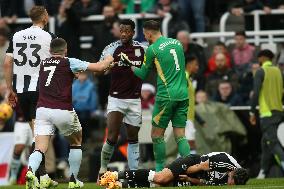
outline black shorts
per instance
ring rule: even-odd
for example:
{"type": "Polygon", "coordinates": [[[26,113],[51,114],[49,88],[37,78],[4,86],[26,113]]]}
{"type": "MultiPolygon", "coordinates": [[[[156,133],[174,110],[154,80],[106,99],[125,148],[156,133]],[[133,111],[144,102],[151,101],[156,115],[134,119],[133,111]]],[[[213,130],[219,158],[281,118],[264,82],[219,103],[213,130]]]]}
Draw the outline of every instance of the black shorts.
{"type": "Polygon", "coordinates": [[[35,119],[36,114],[36,110],[39,94],[38,92],[30,91],[29,92],[19,93],[17,95],[18,99],[18,103],[23,114],[24,121],[28,122],[33,120],[34,119],[35,119]]]}
{"type": "Polygon", "coordinates": [[[184,157],[180,157],[167,166],[168,170],[169,168],[173,174],[176,180],[179,176],[180,175],[186,175],[186,172],[187,168],[193,165],[199,164],[201,162],[200,155],[199,155],[192,154],[184,157]]]}

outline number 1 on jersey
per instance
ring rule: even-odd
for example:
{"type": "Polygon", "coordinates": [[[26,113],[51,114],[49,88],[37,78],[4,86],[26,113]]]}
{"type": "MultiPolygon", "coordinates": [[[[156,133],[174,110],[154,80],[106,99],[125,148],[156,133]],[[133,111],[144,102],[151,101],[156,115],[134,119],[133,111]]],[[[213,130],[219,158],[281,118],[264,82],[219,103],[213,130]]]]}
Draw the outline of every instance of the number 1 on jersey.
{"type": "Polygon", "coordinates": [[[180,66],[179,66],[177,54],[175,50],[176,49],[170,49],[170,52],[173,56],[176,67],[176,70],[180,70],[180,66]]]}
{"type": "Polygon", "coordinates": [[[47,80],[45,86],[49,86],[51,82],[51,80],[55,71],[56,67],[57,66],[50,66],[48,67],[44,67],[44,71],[50,71],[48,75],[47,80]]]}

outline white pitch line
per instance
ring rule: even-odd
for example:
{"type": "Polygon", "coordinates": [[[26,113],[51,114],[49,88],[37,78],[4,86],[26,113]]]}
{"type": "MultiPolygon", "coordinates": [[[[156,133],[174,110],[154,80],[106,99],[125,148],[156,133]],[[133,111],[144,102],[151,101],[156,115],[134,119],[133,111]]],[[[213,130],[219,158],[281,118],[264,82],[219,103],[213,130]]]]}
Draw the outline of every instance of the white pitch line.
{"type": "MultiPolygon", "coordinates": [[[[284,185],[282,186],[248,186],[248,189],[259,189],[266,188],[264,189],[271,188],[280,188],[284,189],[284,185]]],[[[240,187],[238,188],[233,188],[236,189],[246,189],[246,187],[240,187]]]]}

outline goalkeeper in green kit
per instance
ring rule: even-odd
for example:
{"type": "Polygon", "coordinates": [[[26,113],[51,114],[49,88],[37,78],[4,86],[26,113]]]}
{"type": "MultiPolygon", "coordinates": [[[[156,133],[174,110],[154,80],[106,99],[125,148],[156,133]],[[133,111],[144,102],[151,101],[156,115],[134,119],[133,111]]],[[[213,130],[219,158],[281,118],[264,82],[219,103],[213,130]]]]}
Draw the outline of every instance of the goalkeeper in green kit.
{"type": "MultiPolygon", "coordinates": [[[[156,164],[156,171],[161,171],[165,165],[166,145],[165,147],[164,134],[170,120],[172,122],[175,139],[178,146],[178,151],[181,156],[186,156],[190,154],[190,148],[187,140],[185,137],[185,130],[188,108],[188,93],[187,82],[185,74],[185,59],[182,45],[178,40],[165,37],[161,35],[159,23],[150,19],[143,24],[143,32],[145,37],[150,44],[150,45],[146,51],[143,64],[141,68],[132,67],[134,74],[142,79],[145,79],[150,71],[155,67],[157,71],[157,94],[152,116],[152,130],[151,135],[153,143],[154,153],[156,164]]],[[[125,55],[122,55],[121,59],[132,64],[125,55]]]]}

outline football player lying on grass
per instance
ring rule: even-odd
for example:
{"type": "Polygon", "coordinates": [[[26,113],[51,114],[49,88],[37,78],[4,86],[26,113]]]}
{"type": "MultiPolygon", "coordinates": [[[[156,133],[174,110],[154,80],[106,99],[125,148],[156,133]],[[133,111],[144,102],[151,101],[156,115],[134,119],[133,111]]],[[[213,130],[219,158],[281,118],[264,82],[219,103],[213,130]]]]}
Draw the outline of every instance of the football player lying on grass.
{"type": "Polygon", "coordinates": [[[238,163],[233,157],[228,154],[224,152],[213,152],[202,156],[196,155],[190,155],[185,157],[181,157],[172,162],[172,163],[161,171],[157,172],[150,170],[145,169],[122,171],[124,172],[113,172],[107,171],[100,179],[99,184],[108,188],[109,189],[124,187],[140,187],[163,186],[177,186],[200,185],[244,185],[249,178],[247,170],[241,167],[238,163]],[[126,182],[118,182],[121,178],[126,182]]]}

